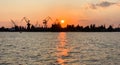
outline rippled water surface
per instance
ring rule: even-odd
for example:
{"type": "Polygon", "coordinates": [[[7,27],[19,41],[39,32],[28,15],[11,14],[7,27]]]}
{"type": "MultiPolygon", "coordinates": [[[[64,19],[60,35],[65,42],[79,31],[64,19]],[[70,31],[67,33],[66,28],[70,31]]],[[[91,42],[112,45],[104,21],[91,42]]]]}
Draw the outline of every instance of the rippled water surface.
{"type": "Polygon", "coordinates": [[[66,32],[68,33],[62,32],[58,33],[46,32],[25,32],[21,33],[15,32],[0,32],[0,65],[120,65],[120,33],[116,32],[110,33],[109,32],[103,33],[95,33],[89,32],[91,33],[77,32],[66,32]]]}

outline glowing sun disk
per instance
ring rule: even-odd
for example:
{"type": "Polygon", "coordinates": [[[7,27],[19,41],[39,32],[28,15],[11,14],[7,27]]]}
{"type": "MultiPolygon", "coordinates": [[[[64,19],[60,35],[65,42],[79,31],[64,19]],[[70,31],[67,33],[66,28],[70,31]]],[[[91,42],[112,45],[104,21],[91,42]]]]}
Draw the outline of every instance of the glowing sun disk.
{"type": "Polygon", "coordinates": [[[62,20],[61,19],[61,23],[64,23],[66,21],[62,20]]]}

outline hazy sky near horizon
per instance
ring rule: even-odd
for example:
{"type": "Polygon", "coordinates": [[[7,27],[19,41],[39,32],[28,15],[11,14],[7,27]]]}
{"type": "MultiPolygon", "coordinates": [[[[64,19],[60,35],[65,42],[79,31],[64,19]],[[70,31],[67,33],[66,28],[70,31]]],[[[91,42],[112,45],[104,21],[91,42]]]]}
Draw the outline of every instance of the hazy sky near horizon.
{"type": "Polygon", "coordinates": [[[56,19],[60,19],[58,20],[64,19],[67,25],[68,24],[75,24],[75,25],[79,24],[85,26],[83,25],[94,24],[100,25],[103,24],[116,24],[114,25],[120,24],[120,0],[0,0],[0,27],[3,26],[11,27],[12,26],[12,22],[11,24],[10,19],[12,19],[16,21],[16,24],[22,25],[26,25],[26,23],[25,22],[21,22],[19,21],[23,18],[21,17],[28,17],[31,21],[32,24],[35,24],[37,20],[42,26],[42,20],[48,16],[50,16],[53,20],[54,21],[50,21],[49,24],[54,23],[55,18],[56,19]]]}

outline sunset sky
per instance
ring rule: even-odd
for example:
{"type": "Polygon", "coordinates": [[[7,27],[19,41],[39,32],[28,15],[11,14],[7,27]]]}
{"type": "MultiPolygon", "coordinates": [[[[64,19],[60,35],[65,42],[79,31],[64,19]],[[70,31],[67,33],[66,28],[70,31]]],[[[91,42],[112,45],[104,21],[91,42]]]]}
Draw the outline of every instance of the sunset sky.
{"type": "Polygon", "coordinates": [[[11,24],[10,19],[13,19],[16,23],[16,24],[20,25],[24,25],[25,27],[26,23],[23,21],[24,22],[19,21],[24,17],[26,17],[30,19],[32,24],[36,24],[36,22],[37,20],[42,27],[43,18],[44,19],[48,16],[50,16],[53,20],[54,21],[49,21],[48,25],[49,24],[50,25],[55,22],[55,19],[64,20],[65,20],[64,26],[66,24],[72,24],[77,25],[77,24],[85,26],[85,25],[94,24],[100,25],[103,24],[109,25],[113,24],[116,25],[120,24],[120,0],[0,0],[0,27],[3,26],[7,27],[11,27],[12,26],[12,22],[11,24]]]}

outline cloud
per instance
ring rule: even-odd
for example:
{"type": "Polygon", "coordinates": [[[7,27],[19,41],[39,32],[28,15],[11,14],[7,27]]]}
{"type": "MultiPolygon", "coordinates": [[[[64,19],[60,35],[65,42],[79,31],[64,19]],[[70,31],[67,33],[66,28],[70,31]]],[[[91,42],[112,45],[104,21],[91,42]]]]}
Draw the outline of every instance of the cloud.
{"type": "Polygon", "coordinates": [[[97,9],[96,5],[94,4],[90,4],[89,3],[88,8],[94,9],[97,9]]]}
{"type": "Polygon", "coordinates": [[[106,1],[102,1],[102,2],[95,4],[89,4],[87,8],[96,9],[99,7],[105,8],[113,5],[118,5],[120,3],[115,3],[106,1]]]}
{"type": "Polygon", "coordinates": [[[112,5],[113,5],[118,3],[106,2],[108,1],[104,1],[98,4],[95,5],[97,6],[104,7],[108,7],[112,5]]]}

